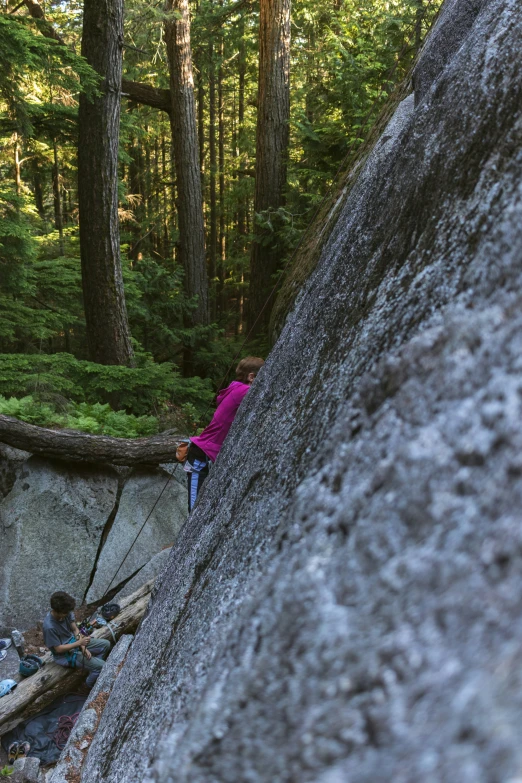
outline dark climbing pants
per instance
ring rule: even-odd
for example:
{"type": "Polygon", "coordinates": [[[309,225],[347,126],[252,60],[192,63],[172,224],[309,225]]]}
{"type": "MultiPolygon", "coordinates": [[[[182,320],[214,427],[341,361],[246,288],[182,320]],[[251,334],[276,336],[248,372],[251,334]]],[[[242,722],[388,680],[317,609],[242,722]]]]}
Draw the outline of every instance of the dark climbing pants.
{"type": "MultiPolygon", "coordinates": [[[[109,641],[104,639],[92,639],[87,648],[91,654],[91,658],[87,659],[81,652],[78,652],[75,658],[75,669],[84,669],[89,672],[86,682],[87,686],[92,686],[96,681],[105,662],[104,660],[108,655],[111,645],[109,641]]],[[[57,656],[53,660],[61,666],[69,667],[70,664],[67,658],[63,656],[57,656]]]]}
{"type": "Polygon", "coordinates": [[[210,464],[207,455],[197,446],[191,443],[188,452],[187,461],[192,469],[187,473],[188,489],[188,510],[191,511],[195,503],[198,494],[203,484],[209,473],[210,464]]]}

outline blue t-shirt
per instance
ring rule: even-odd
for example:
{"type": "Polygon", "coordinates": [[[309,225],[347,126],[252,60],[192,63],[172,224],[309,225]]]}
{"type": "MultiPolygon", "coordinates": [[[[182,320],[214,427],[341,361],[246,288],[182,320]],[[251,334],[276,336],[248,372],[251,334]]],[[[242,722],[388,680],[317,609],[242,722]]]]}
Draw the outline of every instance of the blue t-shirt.
{"type": "Polygon", "coordinates": [[[45,617],[43,623],[43,631],[44,643],[53,652],[55,647],[61,645],[69,643],[74,633],[71,625],[75,620],[74,612],[70,612],[64,620],[57,620],[52,614],[50,610],[45,617]]]}

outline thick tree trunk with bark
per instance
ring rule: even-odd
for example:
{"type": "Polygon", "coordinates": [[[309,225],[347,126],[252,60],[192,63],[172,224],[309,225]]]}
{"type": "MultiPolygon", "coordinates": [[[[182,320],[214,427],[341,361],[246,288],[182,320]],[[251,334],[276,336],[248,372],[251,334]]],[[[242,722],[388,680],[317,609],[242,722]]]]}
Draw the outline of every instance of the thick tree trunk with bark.
{"type": "MultiPolygon", "coordinates": [[[[65,668],[53,662],[50,652],[43,656],[44,666],[38,673],[20,682],[15,691],[0,700],[0,735],[5,734],[21,722],[37,714],[60,695],[74,692],[86,675],[86,671],[65,668]]],[[[115,636],[134,632],[146,611],[151,595],[154,579],[144,585],[137,591],[120,602],[121,612],[111,624],[115,636]]],[[[92,637],[113,640],[112,632],[106,626],[93,632],[92,637]]]]}
{"type": "Polygon", "coordinates": [[[118,154],[122,59],[123,21],[123,0],[85,0],[82,43],[82,55],[102,78],[100,95],[92,100],[81,94],[79,105],[78,184],[82,280],[89,352],[92,360],[103,364],[130,365],[134,361],[126,308],[120,258],[118,211],[118,154]]]}
{"type": "Polygon", "coordinates": [[[60,173],[57,141],[53,138],[53,155],[54,163],[52,171],[53,194],[55,221],[55,227],[58,231],[59,235],[59,249],[62,256],[64,253],[63,220],[63,215],[60,184],[60,173]]]}
{"type": "Polygon", "coordinates": [[[209,181],[210,197],[210,222],[208,256],[209,254],[209,275],[210,283],[212,316],[215,320],[216,312],[215,280],[217,269],[216,259],[217,255],[217,214],[216,181],[217,164],[216,149],[216,89],[215,68],[214,47],[212,39],[208,47],[209,65],[209,153],[210,175],[209,181]]]}
{"type": "Polygon", "coordinates": [[[72,430],[54,430],[32,425],[4,415],[0,415],[0,442],[10,446],[49,458],[70,461],[124,465],[148,464],[153,465],[174,461],[176,448],[184,436],[172,433],[136,439],[128,439],[91,435],[72,430]]]}
{"type": "MultiPolygon", "coordinates": [[[[258,114],[257,118],[255,212],[259,213],[268,210],[277,210],[283,203],[286,180],[290,104],[289,95],[290,41],[290,20],[291,0],[260,0],[258,114]]],[[[272,276],[279,266],[279,254],[273,243],[266,242],[269,231],[256,225],[250,265],[249,312],[248,325],[256,333],[268,322],[270,313],[269,307],[260,315],[272,287],[272,276]]]]}
{"type": "Polygon", "coordinates": [[[190,21],[188,0],[167,0],[167,11],[176,13],[166,22],[165,29],[170,72],[170,88],[172,104],[171,115],[178,198],[177,206],[180,240],[180,253],[185,275],[185,290],[189,297],[197,296],[197,307],[191,314],[189,325],[208,324],[208,285],[205,258],[205,244],[198,142],[197,134],[190,34],[190,21]]]}

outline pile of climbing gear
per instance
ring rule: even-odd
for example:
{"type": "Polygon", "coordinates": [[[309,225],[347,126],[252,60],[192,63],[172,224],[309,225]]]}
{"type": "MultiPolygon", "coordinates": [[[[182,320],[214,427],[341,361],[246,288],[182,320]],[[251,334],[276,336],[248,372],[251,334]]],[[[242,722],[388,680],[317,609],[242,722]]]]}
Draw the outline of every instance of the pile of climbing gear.
{"type": "Polygon", "coordinates": [[[7,655],[7,650],[11,645],[11,640],[7,638],[3,638],[1,639],[0,640],[0,661],[4,660],[7,655]]]}
{"type": "Polygon", "coordinates": [[[78,627],[80,632],[82,636],[90,636],[95,629],[93,625],[90,620],[85,620],[80,623],[78,627]]]}
{"type": "Polygon", "coordinates": [[[8,761],[9,765],[13,765],[16,760],[27,756],[29,752],[31,747],[29,742],[19,742],[15,741],[9,746],[8,751],[8,761]]]}
{"type": "Polygon", "coordinates": [[[12,679],[5,679],[0,682],[0,698],[12,692],[17,686],[17,682],[12,679]]]}
{"type": "Polygon", "coordinates": [[[19,666],[19,671],[21,675],[25,678],[31,676],[39,671],[43,667],[44,663],[42,659],[37,656],[33,654],[27,654],[21,658],[19,666]]]}

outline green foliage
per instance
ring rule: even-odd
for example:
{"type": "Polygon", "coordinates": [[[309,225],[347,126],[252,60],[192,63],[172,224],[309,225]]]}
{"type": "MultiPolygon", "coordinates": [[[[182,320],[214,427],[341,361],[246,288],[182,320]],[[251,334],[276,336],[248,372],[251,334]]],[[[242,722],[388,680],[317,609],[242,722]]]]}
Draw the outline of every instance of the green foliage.
{"type": "Polygon", "coordinates": [[[29,101],[29,95],[34,96],[36,84],[35,77],[38,73],[38,80],[55,91],[60,90],[72,96],[80,90],[79,79],[82,84],[82,89],[91,94],[97,90],[99,80],[96,74],[87,64],[85,60],[70,49],[38,33],[38,26],[33,20],[18,16],[0,15],[0,95],[6,100],[8,116],[15,121],[15,129],[21,133],[30,134],[33,130],[28,103],[35,103],[34,97],[29,101]]]}
{"type": "Polygon", "coordinates": [[[0,776],[8,777],[12,775],[14,771],[14,767],[6,765],[1,769],[0,770],[0,776]]]}
{"type": "Polygon", "coordinates": [[[117,399],[118,407],[139,416],[155,411],[159,413],[166,402],[180,406],[188,401],[202,409],[212,398],[211,383],[197,377],[188,379],[182,378],[172,363],[155,363],[147,356],[139,357],[139,366],[132,368],[120,366],[107,366],[75,359],[71,354],[59,353],[54,355],[36,354],[0,354],[0,395],[22,397],[27,395],[56,404],[62,400],[65,405],[69,402],[95,404],[99,399],[117,399]]]}
{"type": "MultiPolygon", "coordinates": [[[[44,7],[48,23],[32,20],[23,6],[8,5],[0,20],[0,356],[0,391],[5,406],[40,423],[134,436],[144,428],[195,427],[242,345],[249,279],[249,257],[255,222],[264,228],[261,240],[277,248],[283,269],[346,156],[358,148],[391,90],[405,75],[442,0],[346,0],[330,2],[294,0],[292,11],[290,143],[285,207],[254,215],[258,58],[258,6],[250,2],[202,0],[194,6],[192,38],[205,215],[213,324],[207,327],[187,328],[195,303],[185,296],[176,211],[177,192],[168,115],[122,100],[119,199],[123,273],[128,314],[138,362],[135,368],[105,367],[88,361],[81,281],[77,193],[77,104],[80,88],[93,95],[99,79],[78,54],[83,5],[77,0],[63,4],[52,0],[44,7]],[[69,45],[63,46],[41,34],[51,22],[69,45]],[[187,352],[194,377],[181,377],[187,352]]],[[[124,77],[165,89],[169,83],[164,31],[165,9],[149,0],[126,0],[124,77]]],[[[266,356],[268,338],[262,334],[241,352],[266,356]]]]}
{"type": "Polygon", "coordinates": [[[65,428],[78,430],[92,434],[108,435],[116,437],[133,438],[153,435],[158,432],[158,419],[153,416],[136,416],[120,411],[113,411],[109,404],[69,403],[60,413],[54,405],[40,401],[32,396],[27,396],[20,398],[6,398],[0,395],[0,413],[6,415],[14,417],[32,424],[60,429],[65,428]]]}

